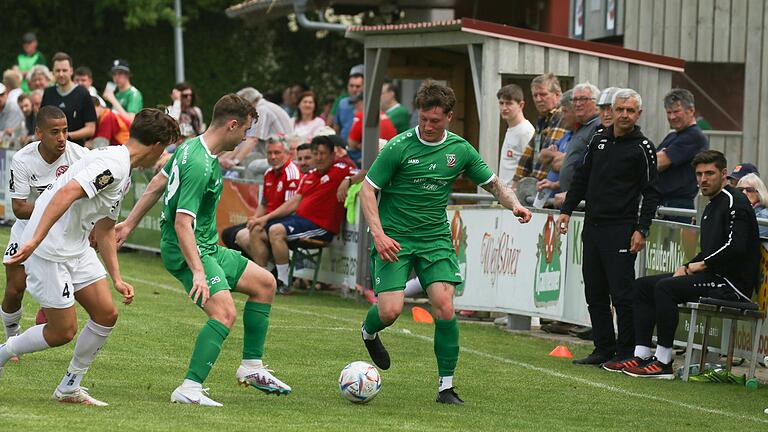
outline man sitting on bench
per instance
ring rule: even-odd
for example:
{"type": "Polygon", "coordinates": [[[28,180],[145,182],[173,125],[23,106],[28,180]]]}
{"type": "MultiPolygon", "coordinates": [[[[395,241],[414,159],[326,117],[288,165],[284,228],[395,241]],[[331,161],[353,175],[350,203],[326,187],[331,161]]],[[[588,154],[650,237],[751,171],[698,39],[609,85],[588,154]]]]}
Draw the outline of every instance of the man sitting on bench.
{"type": "Polygon", "coordinates": [[[339,189],[346,190],[346,182],[355,183],[362,181],[366,173],[343,163],[335,162],[334,142],[326,136],[316,136],[311,143],[315,168],[303,177],[295,195],[273,211],[249,221],[252,258],[260,266],[265,267],[271,256],[276,266],[278,275],[278,293],[288,293],[289,253],[288,242],[300,239],[314,239],[329,242],[339,230],[344,213],[344,209],[338,196],[339,189]]]}
{"type": "Polygon", "coordinates": [[[701,194],[709,198],[700,223],[700,252],[688,263],[678,268],[674,274],[664,274],[639,278],[634,285],[635,330],[636,344],[634,357],[603,364],[605,370],[621,372],[634,377],[664,379],[674,379],[672,364],[674,335],[678,324],[678,304],[691,301],[698,301],[701,296],[734,301],[749,302],[759,277],[760,244],[755,214],[746,196],[728,183],[727,161],[722,152],[707,150],[696,155],[692,162],[701,194]],[[651,341],[655,325],[657,332],[657,347],[655,356],[651,356],[651,341]]]}

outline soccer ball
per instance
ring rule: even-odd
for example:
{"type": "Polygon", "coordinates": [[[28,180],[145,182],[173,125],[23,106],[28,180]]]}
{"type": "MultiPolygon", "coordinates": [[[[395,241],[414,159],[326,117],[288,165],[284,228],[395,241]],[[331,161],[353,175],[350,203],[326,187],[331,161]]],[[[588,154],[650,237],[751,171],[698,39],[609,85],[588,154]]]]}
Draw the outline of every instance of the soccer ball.
{"type": "Polygon", "coordinates": [[[341,372],[339,379],[339,388],[342,396],[354,403],[367,403],[377,395],[381,388],[381,378],[377,369],[372,365],[362,361],[356,361],[345,366],[341,372]]]}

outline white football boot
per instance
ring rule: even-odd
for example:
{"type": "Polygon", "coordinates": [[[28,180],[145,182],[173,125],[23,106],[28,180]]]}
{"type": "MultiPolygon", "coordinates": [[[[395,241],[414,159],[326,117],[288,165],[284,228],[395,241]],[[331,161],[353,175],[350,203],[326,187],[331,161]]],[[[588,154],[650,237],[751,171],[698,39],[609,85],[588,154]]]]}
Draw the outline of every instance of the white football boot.
{"type": "Polygon", "coordinates": [[[108,403],[98,400],[89,395],[86,388],[82,387],[77,387],[71,392],[62,392],[57,388],[53,394],[53,399],[55,399],[62,403],[80,404],[98,406],[108,406],[108,403]]]}
{"type": "Polygon", "coordinates": [[[205,406],[220,407],[224,405],[213,400],[207,396],[209,388],[194,388],[179,386],[173,392],[171,396],[171,402],[176,403],[189,404],[205,406]]]}
{"type": "Polygon", "coordinates": [[[266,364],[260,367],[250,368],[240,365],[236,373],[238,383],[246,387],[250,386],[267,394],[286,395],[291,393],[291,387],[284,383],[273,375],[271,370],[267,369],[266,364]]]}

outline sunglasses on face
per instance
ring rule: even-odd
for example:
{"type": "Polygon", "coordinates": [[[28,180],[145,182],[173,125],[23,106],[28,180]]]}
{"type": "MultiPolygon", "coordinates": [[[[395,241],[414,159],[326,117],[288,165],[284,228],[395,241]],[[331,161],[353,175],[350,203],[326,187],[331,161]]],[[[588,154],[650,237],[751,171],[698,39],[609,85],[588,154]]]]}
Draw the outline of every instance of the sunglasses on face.
{"type": "Polygon", "coordinates": [[[756,189],[752,187],[737,187],[738,190],[742,192],[755,193],[756,193],[756,189]]]}

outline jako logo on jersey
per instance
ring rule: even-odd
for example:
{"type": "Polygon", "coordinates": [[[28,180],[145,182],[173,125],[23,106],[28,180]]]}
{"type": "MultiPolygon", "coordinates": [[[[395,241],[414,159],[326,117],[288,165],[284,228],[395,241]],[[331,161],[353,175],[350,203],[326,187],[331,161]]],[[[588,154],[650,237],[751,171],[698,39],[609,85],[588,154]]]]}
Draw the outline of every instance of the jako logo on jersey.
{"type": "Polygon", "coordinates": [[[409,159],[407,163],[410,164],[418,164],[420,162],[419,159],[409,159]]]}
{"type": "Polygon", "coordinates": [[[57,178],[68,170],[69,166],[67,165],[61,165],[56,169],[55,176],[57,178]]]}
{"type": "Polygon", "coordinates": [[[454,154],[446,154],[447,163],[447,167],[451,168],[455,166],[456,164],[456,155],[454,154]]]}
{"type": "Polygon", "coordinates": [[[330,179],[328,175],[327,174],[320,178],[321,182],[321,184],[327,183],[330,179]]]}

